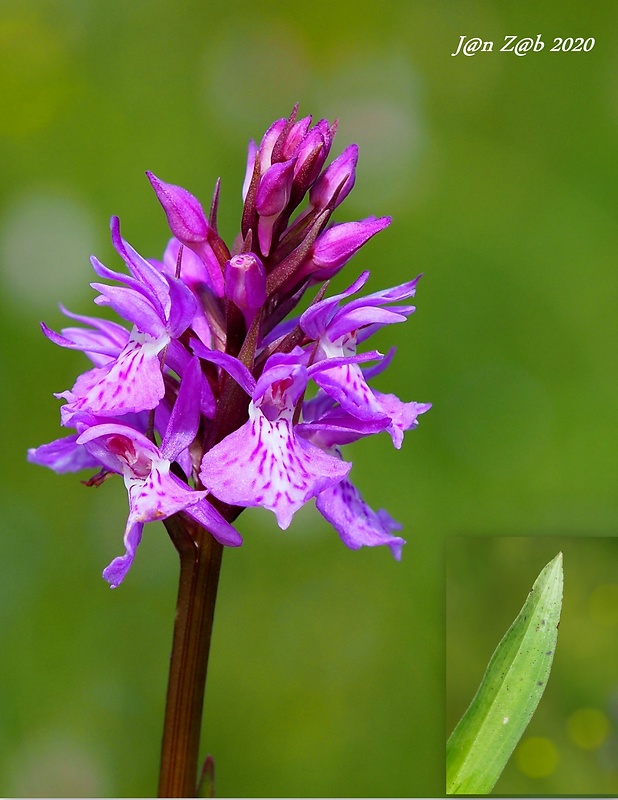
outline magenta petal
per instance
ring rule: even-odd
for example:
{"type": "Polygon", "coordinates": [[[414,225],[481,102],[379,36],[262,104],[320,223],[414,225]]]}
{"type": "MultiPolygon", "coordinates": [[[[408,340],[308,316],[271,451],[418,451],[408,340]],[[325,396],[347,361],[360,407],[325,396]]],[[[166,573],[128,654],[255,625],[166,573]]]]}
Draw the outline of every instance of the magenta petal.
{"type": "Polygon", "coordinates": [[[392,531],[401,530],[401,526],[383,508],[376,512],[368,506],[355,486],[348,480],[344,478],[341,482],[320,494],[316,500],[316,506],[320,512],[337,531],[345,545],[352,549],[358,549],[363,546],[371,546],[388,545],[396,560],[400,560],[402,548],[406,542],[403,538],[392,535],[392,531]]]}
{"type": "Polygon", "coordinates": [[[195,296],[189,287],[188,287],[180,280],[173,277],[168,277],[170,304],[170,309],[167,326],[167,329],[171,337],[179,338],[190,325],[198,312],[198,304],[195,296]]]}
{"type": "Polygon", "coordinates": [[[116,250],[123,259],[141,291],[149,298],[160,314],[165,312],[163,304],[167,297],[167,286],[161,272],[145,259],[130,245],[122,237],[120,233],[120,223],[118,217],[112,217],[111,222],[112,241],[116,250]]]}
{"type": "Polygon", "coordinates": [[[207,284],[217,297],[222,297],[224,294],[224,284],[222,268],[211,246],[207,241],[194,243],[186,242],[187,246],[196,254],[206,268],[207,284]]]}
{"type": "Polygon", "coordinates": [[[126,551],[124,555],[116,558],[103,570],[102,577],[109,583],[111,588],[117,588],[124,579],[131,566],[134,559],[136,550],[142,538],[143,524],[138,522],[130,523],[128,522],[125,530],[124,541],[126,551]]]}
{"type": "Polygon", "coordinates": [[[246,366],[236,358],[228,354],[206,348],[200,342],[193,340],[192,345],[195,354],[201,358],[223,367],[228,373],[243,389],[247,394],[251,395],[255,391],[256,385],[255,380],[246,366]]]}
{"type": "Polygon", "coordinates": [[[200,203],[191,193],[181,187],[161,181],[151,172],[146,173],[165,212],[171,230],[174,236],[185,244],[206,241],[210,227],[200,203]]]}
{"type": "Polygon", "coordinates": [[[83,328],[72,327],[62,329],[61,335],[50,329],[42,321],[41,328],[45,336],[56,345],[71,349],[82,350],[98,366],[102,366],[115,358],[124,347],[129,337],[129,332],[123,329],[126,335],[125,342],[120,346],[114,341],[110,341],[109,337],[103,333],[83,328]]]}
{"type": "Polygon", "coordinates": [[[223,545],[236,547],[242,545],[242,537],[230,523],[226,521],[208,500],[204,499],[198,503],[191,506],[186,509],[186,513],[195,520],[203,527],[210,532],[213,537],[223,545]]]}
{"type": "Polygon", "coordinates": [[[324,299],[310,306],[300,317],[300,324],[303,330],[310,336],[315,339],[320,338],[327,330],[338,310],[340,301],[349,296],[359,291],[365,284],[370,276],[370,271],[365,271],[355,280],[353,284],[341,293],[324,299]]]}
{"type": "Polygon", "coordinates": [[[73,434],[28,450],[28,462],[48,467],[59,474],[78,471],[87,468],[96,468],[101,466],[100,462],[89,453],[84,446],[76,443],[79,434],[73,434]]]}
{"type": "Polygon", "coordinates": [[[274,512],[280,528],[287,529],[295,512],[310,499],[341,480],[349,471],[352,465],[330,455],[294,434],[291,423],[283,419],[271,422],[258,411],[254,418],[224,439],[204,456],[200,472],[201,481],[217,498],[229,504],[243,506],[262,506],[274,512]]]}
{"type": "Polygon", "coordinates": [[[162,267],[164,273],[172,277],[176,275],[177,268],[180,249],[182,247],[182,253],[180,257],[180,278],[184,284],[194,291],[204,284],[208,285],[209,279],[205,265],[196,253],[188,247],[184,245],[173,236],[169,241],[164,253],[162,267]]]}
{"type": "Polygon", "coordinates": [[[377,392],[373,393],[383,412],[390,420],[390,422],[386,429],[391,436],[395,448],[400,449],[402,444],[405,431],[418,426],[418,416],[428,411],[431,407],[430,403],[403,402],[395,394],[384,394],[377,392]]]}
{"type": "Polygon", "coordinates": [[[155,337],[161,335],[165,329],[165,324],[164,320],[155,309],[150,301],[139,292],[129,288],[110,286],[94,282],[90,285],[101,293],[94,301],[99,305],[108,305],[116,311],[120,316],[134,324],[140,332],[148,334],[155,337]]]}
{"type": "Polygon", "coordinates": [[[179,390],[160,450],[163,457],[173,461],[179,453],[191,444],[199,428],[202,385],[205,380],[201,370],[201,365],[199,360],[195,355],[185,369],[179,390]]]}
{"type": "Polygon", "coordinates": [[[52,331],[42,322],[41,326],[45,335],[55,343],[65,347],[83,350],[98,367],[110,360],[106,356],[116,357],[126,344],[129,338],[129,331],[120,324],[107,320],[94,317],[75,314],[67,310],[64,306],[60,305],[60,309],[64,315],[78,322],[90,326],[90,328],[71,327],[63,328],[59,334],[52,331]]]}

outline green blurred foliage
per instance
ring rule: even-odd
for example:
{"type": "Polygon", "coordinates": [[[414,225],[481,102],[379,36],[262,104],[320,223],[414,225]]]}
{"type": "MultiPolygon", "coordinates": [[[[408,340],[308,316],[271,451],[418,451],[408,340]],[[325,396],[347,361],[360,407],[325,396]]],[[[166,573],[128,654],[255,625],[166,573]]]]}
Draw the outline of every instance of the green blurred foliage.
{"type": "MultiPolygon", "coordinates": [[[[300,100],[301,112],[341,119],[335,153],[354,140],[361,148],[357,187],[337,216],[340,220],[390,213],[395,220],[334,283],[342,287],[363,268],[372,268],[371,291],[423,274],[413,319],[383,334],[379,346],[399,345],[395,363],[377,384],[403,397],[435,404],[397,453],[386,438],[353,446],[354,478],[372,506],[386,508],[403,523],[409,543],[401,565],[383,551],[349,553],[310,507],[282,534],[267,513],[247,512],[238,520],[247,545],[225,555],[206,705],[204,749],[215,755],[219,796],[404,796],[441,794],[444,774],[444,553],[447,534],[613,535],[617,524],[615,370],[617,270],[618,8],[610,1],[516,4],[485,0],[391,0],[365,7],[349,0],[292,6],[279,2],[131,2],[78,0],[6,0],[0,6],[0,248],[3,444],[1,503],[2,592],[0,720],[0,793],[12,795],[148,795],[154,792],[175,593],[176,562],[162,527],[150,526],[128,581],[111,593],[98,574],[120,550],[126,500],[119,480],[95,490],[25,463],[25,448],[59,437],[58,404],[50,393],[69,388],[86,361],[43,340],[37,321],[60,327],[59,300],[80,313],[92,313],[88,257],[93,251],[112,268],[119,267],[106,233],[110,214],[120,215],[125,236],[144,255],[159,256],[167,239],[165,220],[143,174],[146,168],[208,200],[217,176],[222,176],[221,230],[229,240],[237,232],[246,143],[300,100]],[[520,58],[506,52],[451,57],[462,34],[503,42],[504,35],[544,35],[546,50],[520,58]],[[548,53],[553,36],[596,36],[592,53],[548,53]]],[[[573,678],[571,693],[586,693],[587,681],[573,678]]]]}
{"type": "Polygon", "coordinates": [[[618,791],[618,611],[618,539],[556,535],[513,537],[450,537],[447,544],[446,728],[449,735],[473,698],[491,656],[524,601],[540,567],[562,550],[564,562],[564,596],[556,650],[548,684],[533,718],[494,789],[496,795],[615,795],[618,791]]]}

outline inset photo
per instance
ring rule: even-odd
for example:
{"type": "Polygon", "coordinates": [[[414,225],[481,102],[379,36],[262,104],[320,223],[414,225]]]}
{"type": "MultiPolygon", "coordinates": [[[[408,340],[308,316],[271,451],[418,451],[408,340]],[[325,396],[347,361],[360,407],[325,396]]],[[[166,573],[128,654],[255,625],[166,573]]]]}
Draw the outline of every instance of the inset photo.
{"type": "Polygon", "coordinates": [[[618,791],[618,539],[612,537],[558,536],[454,536],[447,540],[446,579],[446,795],[616,795],[618,791]]]}

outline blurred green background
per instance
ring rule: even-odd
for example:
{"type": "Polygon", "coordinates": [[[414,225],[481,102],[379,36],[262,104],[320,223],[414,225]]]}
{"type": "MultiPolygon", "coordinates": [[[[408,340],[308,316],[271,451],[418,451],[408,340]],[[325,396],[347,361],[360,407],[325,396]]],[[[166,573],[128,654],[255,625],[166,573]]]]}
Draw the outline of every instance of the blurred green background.
{"type": "MultiPolygon", "coordinates": [[[[219,796],[439,796],[444,786],[445,541],[449,534],[499,535],[612,536],[616,531],[618,225],[618,8],[614,2],[513,3],[472,0],[389,0],[368,6],[342,0],[291,6],[282,2],[119,2],[115,0],[5,0],[0,6],[0,247],[3,460],[0,486],[2,569],[0,584],[0,795],[150,795],[154,793],[176,586],[176,557],[162,527],[150,525],[131,574],[121,589],[109,591],[99,572],[120,551],[127,501],[120,480],[94,490],[25,462],[25,449],[60,436],[57,392],[70,387],[86,359],[47,343],[37,325],[62,326],[58,300],[79,313],[93,312],[89,254],[118,269],[108,235],[109,216],[119,214],[125,236],[144,255],[158,257],[167,241],[165,219],[143,174],[146,168],[209,201],[216,177],[222,176],[221,228],[228,241],[237,233],[247,140],[300,101],[302,112],[341,120],[333,156],[354,140],[361,148],[357,186],[337,215],[339,220],[392,213],[394,221],[341,275],[340,286],[370,267],[372,291],[424,274],[413,319],[384,333],[377,345],[398,344],[396,361],[377,387],[435,405],[397,453],[386,436],[350,448],[354,479],[369,501],[402,521],[409,544],[400,565],[384,550],[349,552],[311,507],[283,533],[266,512],[248,511],[238,522],[247,544],[225,554],[206,702],[204,749],[215,755],[219,796]],[[535,36],[541,32],[546,50],[523,57],[497,52],[506,35],[535,36]],[[596,37],[590,53],[549,53],[554,36],[596,37]],[[461,34],[496,41],[494,52],[452,57],[461,34]]],[[[495,609],[496,644],[544,561],[519,589],[484,611],[487,627],[495,609]]],[[[594,677],[591,671],[563,695],[562,720],[594,677]]],[[[604,666],[614,676],[616,659],[604,666]]]]}
{"type": "Polygon", "coordinates": [[[494,650],[519,612],[541,569],[562,550],[564,562],[564,596],[556,649],[548,684],[531,722],[494,789],[494,793],[512,795],[616,795],[618,791],[618,681],[616,671],[618,660],[618,539],[611,537],[536,536],[518,537],[453,537],[447,543],[447,597],[446,720],[448,736],[471,702],[494,650]]]}

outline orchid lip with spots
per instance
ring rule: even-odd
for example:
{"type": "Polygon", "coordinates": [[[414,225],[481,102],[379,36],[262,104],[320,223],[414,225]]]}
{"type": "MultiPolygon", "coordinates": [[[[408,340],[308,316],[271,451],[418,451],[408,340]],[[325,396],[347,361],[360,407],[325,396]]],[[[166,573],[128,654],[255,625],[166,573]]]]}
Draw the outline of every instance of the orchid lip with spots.
{"type": "Polygon", "coordinates": [[[296,106],[289,117],[275,121],[260,141],[249,146],[239,234],[231,247],[221,237],[217,228],[218,182],[208,216],[199,200],[187,190],[147,173],[172,235],[162,260],[142,257],[120,234],[119,221],[111,219],[112,241],[128,272],[114,272],[93,257],[95,304],[110,307],[127,325],[64,311],[76,324],[56,333],[43,324],[43,332],[55,345],[83,351],[93,365],[79,376],[72,387],[55,395],[66,401],[61,410],[61,424],[76,432],[28,451],[29,460],[61,473],[89,469],[99,470],[89,485],[99,485],[107,476],[121,475],[127,488],[129,511],[124,536],[124,551],[102,573],[113,588],[122,583],[132,565],[146,522],[178,516],[193,520],[226,547],[243,544],[233,523],[244,507],[260,506],[272,511],[280,528],[288,528],[296,511],[311,499],[349,548],[386,545],[399,560],[405,540],[397,534],[402,527],[384,510],[372,510],[348,477],[352,466],[342,448],[362,437],[385,432],[400,449],[405,431],[415,428],[430,404],[402,401],[394,394],[383,394],[370,386],[373,376],[387,367],[392,356],[360,348],[378,328],[406,321],[415,308],[407,303],[416,293],[418,277],[386,290],[357,297],[370,277],[365,271],[340,294],[330,295],[327,284],[367,242],[391,224],[388,216],[336,222],[332,219],[355,184],[358,146],[350,145],[326,167],[337,127],[324,120],[298,119],[296,106]],[[308,292],[311,304],[301,315],[293,316],[298,303],[308,292]]]}

